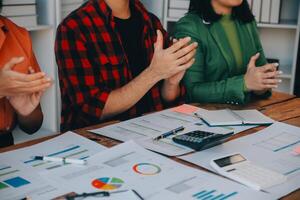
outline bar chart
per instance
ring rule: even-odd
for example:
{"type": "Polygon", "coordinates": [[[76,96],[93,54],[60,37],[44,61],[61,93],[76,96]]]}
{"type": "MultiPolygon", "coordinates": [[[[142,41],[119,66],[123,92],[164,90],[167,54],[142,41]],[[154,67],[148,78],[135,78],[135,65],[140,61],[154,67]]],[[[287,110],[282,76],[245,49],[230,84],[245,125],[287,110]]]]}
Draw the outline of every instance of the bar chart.
{"type": "Polygon", "coordinates": [[[193,195],[194,200],[195,199],[204,200],[227,200],[231,199],[238,194],[238,192],[234,192],[227,194],[218,193],[216,189],[215,191],[214,189],[212,190],[203,190],[193,195]]]}

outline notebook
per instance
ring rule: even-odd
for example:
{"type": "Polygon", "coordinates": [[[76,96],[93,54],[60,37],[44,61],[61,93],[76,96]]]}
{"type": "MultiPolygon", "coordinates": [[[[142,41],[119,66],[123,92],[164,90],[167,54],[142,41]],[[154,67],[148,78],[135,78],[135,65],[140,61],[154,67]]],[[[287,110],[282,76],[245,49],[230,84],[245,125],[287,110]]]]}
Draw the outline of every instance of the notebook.
{"type": "Polygon", "coordinates": [[[274,120],[264,115],[260,112],[256,110],[232,110],[228,109],[220,110],[213,110],[213,111],[202,109],[196,114],[200,117],[210,126],[224,126],[245,125],[266,125],[274,123],[274,120]]]}

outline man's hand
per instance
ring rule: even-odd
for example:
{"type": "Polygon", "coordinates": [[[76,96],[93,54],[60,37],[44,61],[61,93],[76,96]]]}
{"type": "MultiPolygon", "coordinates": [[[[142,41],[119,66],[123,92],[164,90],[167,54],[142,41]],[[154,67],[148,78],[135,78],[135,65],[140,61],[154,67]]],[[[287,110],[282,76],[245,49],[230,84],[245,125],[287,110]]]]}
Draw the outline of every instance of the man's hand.
{"type": "Polygon", "coordinates": [[[16,57],[14,58],[13,58],[7,63],[5,65],[1,70],[0,68],[0,98],[6,96],[10,97],[18,95],[32,94],[33,93],[40,92],[48,88],[51,84],[51,79],[50,79],[46,77],[44,72],[35,73],[31,74],[24,74],[13,71],[13,67],[18,64],[24,61],[24,57],[16,57]]]}
{"type": "Polygon", "coordinates": [[[157,41],[155,45],[154,55],[151,63],[149,67],[152,71],[157,79],[160,80],[167,79],[176,76],[169,80],[179,83],[183,76],[185,71],[190,67],[191,67],[195,60],[194,58],[198,44],[197,42],[190,44],[191,38],[189,37],[180,40],[167,49],[163,49],[163,38],[162,34],[158,29],[157,34],[157,41]]]}

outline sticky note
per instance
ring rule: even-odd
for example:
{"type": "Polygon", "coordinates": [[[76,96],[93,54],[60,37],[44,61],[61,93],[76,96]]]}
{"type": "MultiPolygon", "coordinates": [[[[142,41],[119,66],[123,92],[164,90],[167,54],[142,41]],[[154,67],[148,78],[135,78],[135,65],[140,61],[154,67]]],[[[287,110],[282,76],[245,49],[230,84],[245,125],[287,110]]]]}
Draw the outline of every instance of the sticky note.
{"type": "Polygon", "coordinates": [[[299,146],[297,147],[293,150],[293,153],[296,155],[300,155],[300,146],[299,146]]]}
{"type": "Polygon", "coordinates": [[[182,105],[174,108],[173,107],[172,111],[175,112],[186,114],[192,114],[196,112],[199,108],[198,107],[185,104],[182,105]]]}

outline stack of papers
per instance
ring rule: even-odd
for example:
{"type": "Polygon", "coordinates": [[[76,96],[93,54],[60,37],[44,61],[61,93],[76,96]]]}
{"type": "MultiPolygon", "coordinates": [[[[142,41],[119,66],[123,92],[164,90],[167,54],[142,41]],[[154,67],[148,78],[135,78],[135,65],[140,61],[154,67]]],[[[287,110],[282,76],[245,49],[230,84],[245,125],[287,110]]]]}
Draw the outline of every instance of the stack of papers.
{"type": "Polygon", "coordinates": [[[283,184],[269,188],[267,191],[277,199],[299,188],[300,186],[300,157],[294,154],[294,150],[300,143],[300,128],[282,123],[277,122],[271,126],[254,134],[237,139],[226,143],[220,146],[218,146],[199,152],[181,157],[180,158],[184,160],[206,168],[212,170],[213,170],[209,163],[211,160],[228,155],[239,153],[253,163],[263,167],[280,173],[287,176],[288,180],[283,184]]]}
{"type": "Polygon", "coordinates": [[[107,148],[76,134],[71,132],[69,132],[48,141],[22,149],[0,154],[0,194],[1,200],[9,200],[22,199],[29,196],[33,199],[51,199],[65,193],[66,190],[63,185],[55,183],[56,184],[51,183],[47,180],[38,175],[38,172],[45,171],[50,171],[54,169],[63,168],[67,166],[61,163],[37,160],[32,159],[36,156],[48,156],[63,157],[77,159],[86,159],[107,148]]]}
{"type": "Polygon", "coordinates": [[[125,142],[133,139],[134,141],[145,148],[170,156],[177,156],[192,152],[193,150],[185,146],[173,142],[172,138],[177,135],[185,134],[189,132],[198,130],[202,131],[211,132],[222,134],[226,134],[231,132],[238,133],[254,127],[256,126],[237,126],[215,127],[209,127],[193,113],[200,113],[204,110],[197,107],[184,104],[174,108],[151,114],[119,123],[108,126],[98,129],[90,130],[90,132],[108,137],[125,142]],[[184,131],[177,133],[176,135],[165,138],[158,141],[153,140],[155,137],[181,126],[185,127],[184,131]]]}
{"type": "Polygon", "coordinates": [[[88,159],[88,166],[80,166],[70,165],[63,168],[58,168],[51,171],[46,171],[40,173],[44,178],[54,183],[66,186],[69,190],[65,193],[75,192],[80,194],[84,192],[88,193],[100,191],[106,191],[113,192],[123,190],[135,190],[142,198],[147,200],[172,199],[205,199],[211,198],[228,200],[241,199],[246,200],[261,199],[266,200],[272,198],[267,194],[253,190],[239,184],[212,174],[185,166],[159,155],[146,150],[133,142],[129,141],[102,152],[88,159]]]}

